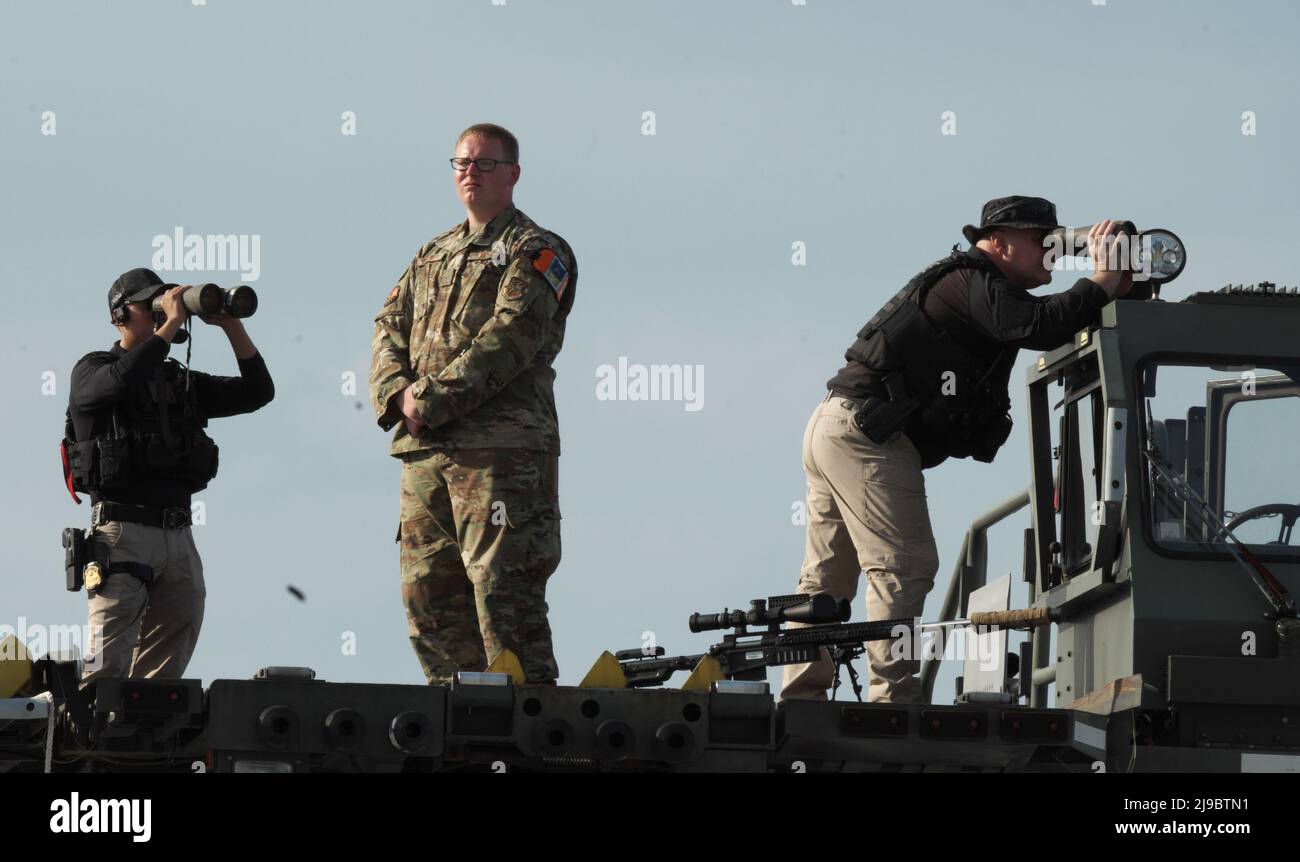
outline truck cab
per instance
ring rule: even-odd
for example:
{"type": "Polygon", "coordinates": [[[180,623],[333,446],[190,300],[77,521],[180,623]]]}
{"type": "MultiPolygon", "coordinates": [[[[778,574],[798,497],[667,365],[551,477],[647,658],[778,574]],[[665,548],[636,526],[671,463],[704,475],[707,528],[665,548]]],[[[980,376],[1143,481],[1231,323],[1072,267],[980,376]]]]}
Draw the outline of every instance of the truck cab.
{"type": "Polygon", "coordinates": [[[1100,326],[1078,333],[1071,343],[1038,357],[1028,374],[1031,533],[1027,536],[1025,576],[1035,603],[1059,617],[1053,644],[1048,628],[1035,630],[1023,687],[1032,706],[1074,708],[1105,700],[1105,715],[1127,714],[1134,746],[1123,746],[1131,768],[1219,768],[1237,763],[1244,753],[1300,751],[1300,641],[1294,611],[1277,598],[1300,590],[1300,540],[1292,536],[1300,505],[1300,294],[1266,283],[1193,294],[1180,302],[1117,300],[1104,308],[1100,326]]]}

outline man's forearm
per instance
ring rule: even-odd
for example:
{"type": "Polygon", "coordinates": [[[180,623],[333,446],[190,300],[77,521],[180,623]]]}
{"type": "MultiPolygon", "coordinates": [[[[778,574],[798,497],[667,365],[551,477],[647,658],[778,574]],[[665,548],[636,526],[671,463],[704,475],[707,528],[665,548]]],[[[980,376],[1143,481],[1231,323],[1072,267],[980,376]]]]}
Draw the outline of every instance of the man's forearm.
{"type": "Polygon", "coordinates": [[[372,404],[378,425],[385,430],[391,429],[402,417],[401,401],[396,397],[415,380],[416,376],[412,369],[408,349],[409,328],[402,315],[396,312],[389,315],[381,314],[377,320],[372,342],[372,348],[369,387],[372,404]]]}
{"type": "Polygon", "coordinates": [[[484,325],[469,346],[444,367],[428,374],[412,384],[411,395],[420,420],[431,429],[435,429],[474,410],[495,396],[530,365],[551,331],[551,320],[557,306],[554,294],[544,281],[531,287],[531,296],[516,307],[508,307],[499,311],[484,325]]]}
{"type": "Polygon", "coordinates": [[[390,428],[403,418],[404,414],[403,405],[403,397],[413,380],[404,380],[399,388],[390,395],[386,403],[386,409],[383,415],[379,417],[378,421],[382,428],[390,428]]]}
{"type": "Polygon", "coordinates": [[[1068,341],[1079,330],[1095,324],[1101,309],[1110,299],[1105,290],[1087,278],[1081,278],[1067,290],[1037,300],[1010,288],[972,292],[972,317],[978,325],[1000,343],[1009,347],[1043,350],[1053,349],[1068,341]]]}
{"type": "Polygon", "coordinates": [[[237,359],[249,359],[256,355],[257,350],[242,323],[237,319],[224,329],[237,359]]]}
{"type": "Polygon", "coordinates": [[[155,332],[155,335],[170,344],[174,339],[176,334],[184,323],[182,318],[176,317],[167,319],[155,332]]]}

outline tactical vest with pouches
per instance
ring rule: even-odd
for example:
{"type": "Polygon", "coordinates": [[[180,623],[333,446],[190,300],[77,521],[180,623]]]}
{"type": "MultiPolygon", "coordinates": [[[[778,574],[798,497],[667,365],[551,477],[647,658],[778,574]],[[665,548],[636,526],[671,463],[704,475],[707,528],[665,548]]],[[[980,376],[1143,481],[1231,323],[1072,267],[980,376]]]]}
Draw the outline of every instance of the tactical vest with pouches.
{"type": "Polygon", "coordinates": [[[934,325],[923,311],[926,296],[931,288],[952,271],[964,268],[982,269],[992,275],[999,273],[989,260],[976,251],[961,252],[954,246],[953,252],[916,275],[867,322],[845,355],[869,369],[887,386],[890,402],[914,401],[915,411],[928,430],[943,438],[948,455],[990,462],[1011,431],[1010,403],[1001,378],[1010,370],[1018,349],[1002,348],[991,362],[972,355],[947,332],[934,325]]]}
{"type": "Polygon", "coordinates": [[[109,499],[137,482],[156,480],[180,482],[188,487],[190,494],[204,489],[218,471],[218,447],[204,430],[207,424],[194,389],[179,363],[166,359],[147,383],[137,387],[112,409],[110,431],[85,441],[76,441],[70,409],[65,418],[65,437],[62,448],[65,478],[70,492],[94,493],[109,499]]]}

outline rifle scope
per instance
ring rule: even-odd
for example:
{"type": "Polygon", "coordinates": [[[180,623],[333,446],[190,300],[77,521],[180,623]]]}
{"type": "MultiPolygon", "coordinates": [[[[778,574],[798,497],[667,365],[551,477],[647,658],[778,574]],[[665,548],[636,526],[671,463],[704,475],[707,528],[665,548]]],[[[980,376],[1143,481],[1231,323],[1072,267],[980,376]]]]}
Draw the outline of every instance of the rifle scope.
{"type": "Polygon", "coordinates": [[[836,599],[826,593],[806,596],[792,597],[786,596],[752,600],[750,611],[725,610],[720,614],[708,614],[694,613],[689,618],[689,630],[694,633],[746,626],[770,626],[790,622],[821,624],[847,621],[851,615],[851,605],[848,599],[836,599]]]}

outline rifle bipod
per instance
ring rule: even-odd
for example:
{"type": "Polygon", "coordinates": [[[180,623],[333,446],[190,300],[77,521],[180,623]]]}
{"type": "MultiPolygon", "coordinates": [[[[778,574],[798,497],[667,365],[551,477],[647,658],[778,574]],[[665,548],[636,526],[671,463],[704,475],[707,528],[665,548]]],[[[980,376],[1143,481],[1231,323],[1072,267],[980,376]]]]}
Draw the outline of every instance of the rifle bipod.
{"type": "Polygon", "coordinates": [[[865,652],[865,644],[857,644],[828,647],[828,652],[835,668],[835,674],[832,686],[831,697],[832,701],[836,700],[838,689],[841,684],[840,673],[842,668],[847,671],[857,701],[862,703],[862,687],[858,673],[851,663],[865,652]]]}

